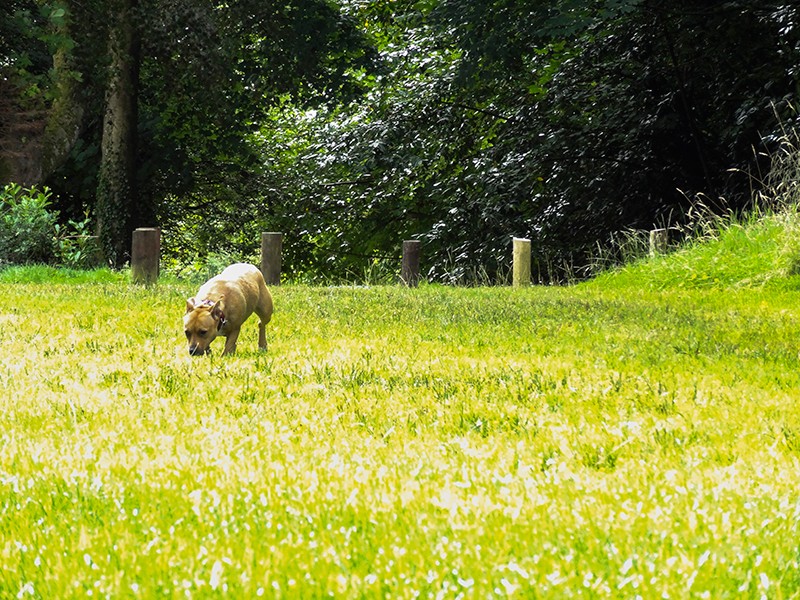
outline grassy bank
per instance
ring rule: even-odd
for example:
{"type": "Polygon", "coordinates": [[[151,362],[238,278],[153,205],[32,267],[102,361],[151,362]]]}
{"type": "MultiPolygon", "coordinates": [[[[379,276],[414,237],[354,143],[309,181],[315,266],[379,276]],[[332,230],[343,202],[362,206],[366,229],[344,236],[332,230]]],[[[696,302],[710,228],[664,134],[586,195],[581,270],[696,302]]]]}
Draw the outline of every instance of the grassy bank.
{"type": "Polygon", "coordinates": [[[175,281],[143,290],[112,274],[33,277],[24,270],[0,280],[0,385],[0,597],[410,597],[674,598],[793,597],[800,585],[797,480],[800,457],[798,342],[799,311],[784,238],[773,243],[771,271],[724,277],[708,254],[738,253],[745,245],[714,242],[570,288],[322,288],[288,285],[273,290],[276,306],[267,355],[256,353],[256,323],[246,324],[236,357],[215,356],[191,359],[182,342],[181,315],[192,286],[175,281]]]}

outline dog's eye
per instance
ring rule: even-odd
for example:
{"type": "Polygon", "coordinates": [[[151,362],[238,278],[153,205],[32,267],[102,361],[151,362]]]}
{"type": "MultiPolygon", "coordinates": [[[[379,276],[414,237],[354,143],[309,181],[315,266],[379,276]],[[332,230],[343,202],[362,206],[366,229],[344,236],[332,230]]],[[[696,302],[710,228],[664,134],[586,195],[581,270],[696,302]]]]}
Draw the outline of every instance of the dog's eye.
{"type": "Polygon", "coordinates": [[[207,335],[208,331],[209,330],[201,330],[200,329],[199,334],[201,337],[205,337],[207,335]]]}
{"type": "Polygon", "coordinates": [[[189,338],[191,334],[190,331],[186,330],[185,333],[186,337],[189,338]]]}

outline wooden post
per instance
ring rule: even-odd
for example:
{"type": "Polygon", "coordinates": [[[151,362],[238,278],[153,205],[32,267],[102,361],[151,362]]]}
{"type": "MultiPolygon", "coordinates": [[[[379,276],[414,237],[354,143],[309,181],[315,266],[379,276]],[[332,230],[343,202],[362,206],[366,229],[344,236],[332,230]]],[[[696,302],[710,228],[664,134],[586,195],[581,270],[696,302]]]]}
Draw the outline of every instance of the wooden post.
{"type": "Polygon", "coordinates": [[[138,228],[133,233],[132,241],[131,268],[133,282],[148,285],[156,282],[159,274],[160,260],[160,228],[138,228]]]}
{"type": "Polygon", "coordinates": [[[267,285],[280,285],[281,270],[282,264],[281,258],[283,234],[279,232],[262,232],[261,253],[261,270],[267,285]]]}
{"type": "Polygon", "coordinates": [[[420,279],[419,269],[420,261],[420,254],[421,242],[417,240],[405,240],[403,243],[403,251],[401,273],[401,279],[406,286],[411,287],[417,287],[420,279]]]}
{"type": "Polygon", "coordinates": [[[529,286],[531,281],[531,242],[529,239],[513,237],[513,287],[529,286]]]}
{"type": "Polygon", "coordinates": [[[650,246],[650,255],[653,256],[666,253],[668,242],[668,230],[663,228],[650,230],[649,248],[650,246]]]}

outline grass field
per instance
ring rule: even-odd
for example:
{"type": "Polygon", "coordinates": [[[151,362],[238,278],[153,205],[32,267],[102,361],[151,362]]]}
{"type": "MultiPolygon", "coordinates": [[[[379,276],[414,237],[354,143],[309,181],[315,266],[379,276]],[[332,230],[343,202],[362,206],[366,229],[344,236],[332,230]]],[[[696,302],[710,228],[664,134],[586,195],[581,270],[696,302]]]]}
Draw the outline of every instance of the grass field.
{"type": "Polygon", "coordinates": [[[0,597],[214,598],[489,598],[792,598],[800,591],[800,452],[799,287],[783,266],[785,244],[758,242],[761,229],[741,229],[742,241],[715,240],[576,286],[564,288],[320,287],[286,285],[273,290],[277,312],[268,329],[269,353],[256,353],[256,322],[245,325],[237,355],[204,357],[190,358],[182,341],[181,311],[195,284],[170,281],[148,289],[130,286],[122,274],[79,274],[26,269],[0,272],[0,597]]]}

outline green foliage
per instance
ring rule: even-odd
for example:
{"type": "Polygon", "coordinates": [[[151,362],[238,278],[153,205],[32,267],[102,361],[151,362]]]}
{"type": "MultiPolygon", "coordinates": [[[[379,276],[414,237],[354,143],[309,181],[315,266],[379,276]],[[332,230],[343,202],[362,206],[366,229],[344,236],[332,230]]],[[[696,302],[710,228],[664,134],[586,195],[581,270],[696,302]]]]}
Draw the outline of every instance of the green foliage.
{"type": "Polygon", "coordinates": [[[150,201],[162,226],[179,237],[188,237],[193,250],[200,246],[201,255],[225,245],[241,246],[231,233],[273,212],[281,190],[272,189],[274,178],[261,178],[260,148],[253,143],[253,135],[275,107],[289,100],[305,108],[352,99],[364,86],[358,75],[374,61],[374,53],[355,23],[325,0],[295,0],[285,3],[268,3],[252,0],[238,0],[220,7],[212,3],[198,11],[196,2],[165,0],[150,4],[141,16],[149,35],[143,36],[141,154],[149,158],[141,168],[142,178],[139,183],[143,199],[150,201]],[[193,243],[193,224],[200,221],[199,239],[193,243]]]}
{"type": "Polygon", "coordinates": [[[737,213],[751,201],[752,173],[763,169],[766,155],[752,150],[777,147],[780,119],[790,129],[796,116],[785,100],[796,90],[800,32],[795,8],[748,1],[709,4],[692,0],[668,4],[638,1],[527,3],[499,0],[495,2],[442,2],[395,6],[390,19],[384,6],[353,3],[346,5],[369,29],[379,46],[384,69],[363,100],[335,111],[309,113],[283,112],[264,125],[266,181],[281,181],[281,194],[268,202],[275,208],[261,223],[280,223],[301,268],[342,274],[378,256],[395,255],[403,238],[422,239],[429,279],[446,282],[469,281],[480,271],[497,280],[508,269],[509,243],[513,235],[534,239],[534,275],[543,280],[563,279],[566,273],[589,265],[596,248],[629,228],[650,229],[655,223],[686,224],[695,195],[726,198],[726,205],[737,213]],[[272,139],[282,140],[290,132],[300,138],[291,143],[298,165],[286,165],[280,155],[284,146],[269,147],[272,139]],[[756,40],[742,53],[743,38],[756,40]]]}
{"type": "Polygon", "coordinates": [[[238,253],[223,251],[215,251],[200,257],[196,257],[192,262],[180,261],[168,258],[161,263],[161,273],[176,277],[183,281],[191,282],[197,286],[220,273],[229,265],[239,262],[249,262],[257,266],[260,261],[260,257],[256,255],[246,255],[238,253]]]}
{"type": "MultiPolygon", "coordinates": [[[[396,261],[402,238],[421,239],[427,278],[443,282],[475,281],[476,274],[497,282],[507,273],[510,237],[523,235],[534,240],[534,277],[557,281],[590,263],[596,249],[631,229],[646,229],[657,223],[685,226],[694,197],[723,198],[736,213],[749,203],[754,174],[765,170],[767,152],[778,145],[781,119],[788,129],[797,121],[787,101],[797,92],[800,57],[799,9],[790,3],[756,1],[542,0],[426,0],[419,2],[294,0],[280,4],[245,0],[225,3],[149,0],[138,3],[137,19],[143,38],[136,191],[132,225],[161,225],[170,260],[189,265],[214,252],[254,254],[261,230],[284,230],[287,271],[307,279],[346,280],[376,261],[396,261]]],[[[116,224],[117,207],[96,206],[98,152],[106,85],[108,4],[95,1],[51,3],[12,0],[0,25],[0,47],[9,55],[13,39],[34,64],[26,71],[46,73],[54,48],[69,48],[83,79],[87,120],[73,157],[49,183],[59,192],[61,214],[80,215],[88,206],[99,219],[116,224]]],[[[130,222],[116,232],[115,254],[123,258],[130,222]]]]}
{"type": "Polygon", "coordinates": [[[27,107],[40,106],[53,100],[56,93],[55,82],[62,74],[54,72],[52,55],[61,50],[70,49],[74,46],[74,41],[61,29],[67,17],[67,13],[64,3],[60,0],[45,1],[25,0],[7,0],[0,8],[0,71],[15,87],[18,94],[17,100],[27,107]]]}
{"type": "Polygon", "coordinates": [[[0,194],[0,263],[51,262],[54,256],[53,233],[58,214],[49,211],[51,194],[48,188],[39,189],[33,188],[25,189],[15,184],[7,184],[0,194]]]}
{"type": "MultiPolygon", "coordinates": [[[[107,181],[98,181],[104,105],[110,77],[108,43],[114,4],[95,0],[46,2],[13,0],[0,6],[0,88],[8,99],[34,98],[38,109],[51,110],[51,102],[62,90],[59,77],[80,77],[83,117],[72,155],[47,182],[57,197],[60,213],[77,219],[88,208],[102,222],[105,250],[115,263],[123,264],[132,227],[162,223],[179,230],[179,221],[201,211],[196,207],[217,204],[220,215],[237,215],[240,221],[249,207],[236,204],[260,194],[258,154],[248,140],[266,111],[289,96],[305,107],[353,98],[364,86],[360,75],[374,62],[375,54],[355,22],[341,14],[336,5],[324,0],[297,0],[286,3],[268,3],[243,0],[226,3],[148,0],[137,3],[136,22],[143,39],[139,101],[138,148],[136,159],[137,180],[129,183],[136,194],[129,208],[104,201],[111,192],[107,181]],[[68,54],[68,59],[55,68],[54,54],[68,54]]],[[[220,234],[211,243],[220,244],[220,234]]]]}
{"type": "Polygon", "coordinates": [[[59,212],[52,209],[52,194],[49,188],[23,188],[16,184],[7,184],[0,193],[0,265],[35,263],[57,263],[70,268],[84,268],[97,266],[99,253],[96,238],[90,234],[92,220],[87,212],[81,221],[69,220],[66,225],[58,223],[59,212]]]}
{"type": "Polygon", "coordinates": [[[69,220],[66,226],[57,223],[54,227],[55,237],[56,254],[61,264],[67,268],[74,269],[97,267],[101,261],[102,253],[97,236],[91,235],[92,218],[87,211],[81,221],[69,220]]]}

